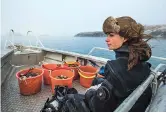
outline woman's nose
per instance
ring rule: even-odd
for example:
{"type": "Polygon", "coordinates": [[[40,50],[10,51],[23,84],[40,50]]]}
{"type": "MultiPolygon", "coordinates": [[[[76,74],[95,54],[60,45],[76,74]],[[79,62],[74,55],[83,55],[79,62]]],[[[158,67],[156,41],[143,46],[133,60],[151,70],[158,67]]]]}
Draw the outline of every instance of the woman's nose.
{"type": "Polygon", "coordinates": [[[108,35],[105,41],[108,42],[109,40],[108,35]]]}

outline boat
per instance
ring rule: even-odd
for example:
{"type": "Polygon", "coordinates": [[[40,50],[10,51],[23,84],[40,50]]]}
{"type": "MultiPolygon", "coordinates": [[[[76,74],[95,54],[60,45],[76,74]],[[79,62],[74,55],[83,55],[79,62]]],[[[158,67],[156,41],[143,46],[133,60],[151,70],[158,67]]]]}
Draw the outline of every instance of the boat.
{"type": "MultiPolygon", "coordinates": [[[[50,92],[50,86],[44,85],[42,85],[42,89],[39,93],[32,95],[28,96],[24,96],[20,94],[19,89],[18,82],[15,75],[20,70],[25,69],[23,68],[39,67],[43,64],[53,63],[58,64],[63,64],[64,62],[71,61],[76,61],[80,62],[81,65],[92,65],[99,69],[100,69],[100,67],[106,64],[106,63],[109,59],[94,56],[90,55],[95,49],[106,49],[104,48],[94,47],[87,55],[78,53],[60,50],[58,50],[47,48],[42,45],[41,47],[37,46],[32,46],[16,45],[12,44],[11,50],[2,57],[1,58],[1,111],[6,112],[39,112],[42,108],[47,98],[53,96],[50,92]]],[[[151,68],[151,73],[147,79],[139,86],[123,101],[121,105],[119,105],[115,111],[116,112],[126,112],[130,110],[137,100],[143,93],[150,83],[153,91],[153,95],[150,103],[146,110],[146,112],[166,112],[166,85],[164,84],[164,80],[166,83],[166,64],[157,64],[159,65],[155,68],[151,68]],[[160,77],[162,79],[157,79],[160,77]]],[[[79,84],[79,80],[75,80],[74,82],[73,80],[73,87],[77,89],[79,93],[84,94],[86,90],[87,89],[83,87],[79,84]]],[[[166,58],[153,57],[163,60],[166,60],[166,58]]]]}

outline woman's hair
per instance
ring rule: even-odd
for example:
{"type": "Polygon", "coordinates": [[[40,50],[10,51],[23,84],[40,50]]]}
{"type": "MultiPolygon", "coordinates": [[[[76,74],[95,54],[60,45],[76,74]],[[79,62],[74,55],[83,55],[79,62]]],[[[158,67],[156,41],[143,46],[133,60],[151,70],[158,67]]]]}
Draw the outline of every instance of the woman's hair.
{"type": "Polygon", "coordinates": [[[112,32],[117,33],[121,36],[128,40],[123,44],[127,44],[129,47],[129,53],[128,66],[128,70],[132,69],[132,67],[136,65],[138,63],[142,61],[148,61],[151,56],[151,49],[149,45],[147,43],[148,40],[144,41],[143,38],[146,37],[150,37],[152,36],[143,34],[144,32],[144,26],[138,23],[133,19],[132,18],[127,16],[117,18],[109,17],[104,21],[103,26],[103,32],[107,34],[112,32]]]}

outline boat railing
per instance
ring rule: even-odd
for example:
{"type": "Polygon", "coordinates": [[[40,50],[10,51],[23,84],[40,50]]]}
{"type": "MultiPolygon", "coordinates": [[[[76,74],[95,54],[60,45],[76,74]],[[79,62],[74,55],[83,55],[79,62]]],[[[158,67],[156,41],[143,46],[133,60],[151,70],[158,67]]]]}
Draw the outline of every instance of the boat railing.
{"type": "MultiPolygon", "coordinates": [[[[106,48],[98,47],[94,47],[89,51],[88,55],[91,55],[94,50],[104,50],[113,52],[113,50],[110,50],[106,48]]],[[[166,62],[166,58],[162,57],[155,56],[151,56],[151,58],[152,58],[160,60],[165,60],[166,62]]]]}
{"type": "MultiPolygon", "coordinates": [[[[31,40],[29,38],[29,33],[33,32],[32,31],[28,31],[26,37],[28,39],[29,45],[27,46],[33,47],[37,47],[42,46],[40,47],[45,48],[43,44],[40,40],[37,35],[34,35],[36,39],[36,41],[35,46],[32,46],[31,40]]],[[[7,39],[6,39],[4,47],[5,50],[7,46],[7,43],[10,42],[9,48],[10,47],[14,49],[17,49],[17,46],[21,46],[21,44],[18,45],[14,43],[14,30],[12,29],[9,31],[12,32],[12,36],[11,34],[12,39],[11,40],[7,39]]],[[[23,46],[25,46],[24,44],[23,46]]]]}
{"type": "MultiPolygon", "coordinates": [[[[116,112],[128,112],[136,102],[143,93],[152,82],[153,84],[153,80],[157,78],[159,75],[160,74],[157,74],[160,69],[164,66],[166,66],[165,64],[159,64],[151,73],[149,77],[139,86],[125,99],[115,111],[116,112]]],[[[155,86],[155,90],[157,90],[157,86],[158,86],[155,82],[156,88],[155,86]]],[[[154,93],[153,95],[155,95],[154,93]]],[[[153,90],[153,87],[152,88],[153,90]]]]}
{"type": "MultiPolygon", "coordinates": [[[[35,45],[37,48],[39,43],[43,49],[44,48],[45,48],[43,44],[40,39],[39,39],[37,35],[35,35],[36,41],[36,45],[35,45]]],[[[33,31],[29,31],[27,32],[27,36],[28,38],[28,34],[33,31]]],[[[30,39],[29,38],[29,43],[31,47],[32,47],[30,39]]]]}
{"type": "Polygon", "coordinates": [[[5,50],[8,42],[10,43],[10,47],[11,46],[15,49],[16,48],[14,44],[14,30],[12,29],[9,31],[12,33],[11,38],[12,36],[12,41],[7,39],[6,39],[4,47],[4,51],[5,50]]]}

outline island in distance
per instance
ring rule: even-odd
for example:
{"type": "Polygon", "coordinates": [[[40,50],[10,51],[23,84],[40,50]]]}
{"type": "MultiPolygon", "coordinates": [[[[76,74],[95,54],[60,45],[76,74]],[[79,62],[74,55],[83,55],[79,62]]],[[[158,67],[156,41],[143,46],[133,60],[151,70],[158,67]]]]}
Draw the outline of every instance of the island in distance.
{"type": "MultiPolygon", "coordinates": [[[[166,39],[166,25],[146,25],[144,26],[145,30],[145,34],[149,34],[155,37],[164,38],[166,39]]],[[[74,37],[105,37],[107,36],[103,33],[105,32],[99,31],[95,31],[93,32],[81,32],[75,35],[74,37]]]]}
{"type": "Polygon", "coordinates": [[[81,32],[75,35],[75,37],[106,37],[105,33],[101,31],[96,31],[94,32],[81,32]]]}

